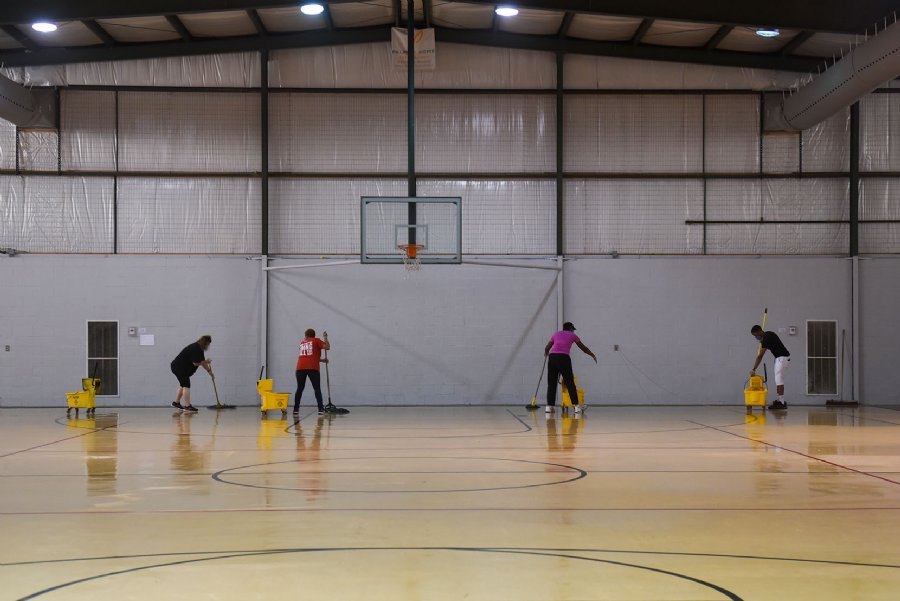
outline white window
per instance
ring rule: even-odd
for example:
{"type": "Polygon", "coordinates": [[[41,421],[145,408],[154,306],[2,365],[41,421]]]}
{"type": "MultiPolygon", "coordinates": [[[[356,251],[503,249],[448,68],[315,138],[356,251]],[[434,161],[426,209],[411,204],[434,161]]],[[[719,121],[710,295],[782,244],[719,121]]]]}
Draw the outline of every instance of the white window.
{"type": "Polygon", "coordinates": [[[807,394],[814,395],[834,395],[838,393],[837,344],[837,321],[806,321],[807,337],[807,394]]]}
{"type": "Polygon", "coordinates": [[[99,396],[118,396],[118,321],[87,321],[87,377],[97,377],[101,379],[99,396]]]}

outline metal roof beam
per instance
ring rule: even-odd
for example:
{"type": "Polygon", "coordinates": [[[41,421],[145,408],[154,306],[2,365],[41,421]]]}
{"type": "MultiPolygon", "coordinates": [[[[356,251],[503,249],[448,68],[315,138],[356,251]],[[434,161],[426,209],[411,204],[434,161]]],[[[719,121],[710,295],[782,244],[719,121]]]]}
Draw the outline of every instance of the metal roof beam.
{"type": "Polygon", "coordinates": [[[806,30],[808,31],[801,31],[784,45],[779,52],[779,56],[791,56],[798,48],[815,35],[815,32],[806,30]]]}
{"type": "MultiPolygon", "coordinates": [[[[227,38],[196,39],[191,42],[180,41],[145,44],[120,44],[114,48],[99,47],[43,48],[33,52],[15,51],[0,52],[0,61],[6,66],[22,66],[139,59],[176,56],[224,53],[376,42],[390,40],[390,26],[380,26],[372,28],[338,29],[332,32],[318,30],[289,34],[227,38]]],[[[821,63],[821,59],[796,56],[785,56],[692,48],[669,47],[602,42],[576,39],[559,39],[556,35],[546,36],[515,34],[504,32],[478,31],[437,28],[436,39],[444,42],[578,54],[713,65],[758,68],[811,73],[821,63]]]]}
{"type": "Polygon", "coordinates": [[[175,14],[165,15],[167,21],[181,37],[184,42],[191,42],[195,39],[180,19],[175,14]]]}
{"type": "Polygon", "coordinates": [[[636,45],[640,44],[642,40],[652,26],[655,20],[654,18],[644,18],[638,27],[636,31],[629,42],[632,45],[636,45]]]}
{"type": "Polygon", "coordinates": [[[116,46],[118,43],[100,24],[93,20],[83,20],[82,23],[104,44],[109,47],[116,46]]]}
{"type": "MultiPolygon", "coordinates": [[[[517,8],[564,11],[604,15],[663,19],[707,23],[715,23],[756,27],[769,27],[860,34],[896,10],[896,0],[855,0],[851,5],[845,0],[818,0],[814,9],[810,9],[810,2],[803,0],[755,0],[751,2],[723,2],[719,0],[693,0],[689,2],[674,2],[670,0],[515,0],[517,8]]],[[[453,0],[460,2],[484,5],[495,5],[497,0],[453,0]]]]}
{"type": "Polygon", "coordinates": [[[37,51],[42,47],[39,45],[26,35],[23,32],[13,25],[0,25],[0,29],[29,51],[37,51]]]}
{"type": "Polygon", "coordinates": [[[557,35],[558,39],[564,39],[568,36],[568,32],[570,29],[573,21],[576,14],[570,11],[565,13],[564,17],[557,35]]]}
{"type": "Polygon", "coordinates": [[[269,33],[261,19],[256,9],[247,9],[246,14],[253,24],[259,36],[265,36],[269,33]]]}
{"type": "MultiPolygon", "coordinates": [[[[845,0],[818,0],[813,11],[808,0],[755,0],[751,2],[723,2],[719,0],[693,0],[689,2],[675,2],[668,0],[515,0],[519,8],[599,14],[750,26],[765,26],[792,29],[858,34],[896,10],[896,0],[855,0],[851,5],[845,0]]],[[[50,19],[60,22],[79,20],[227,11],[297,6],[297,0],[142,0],[138,2],[124,2],[120,0],[30,0],[26,2],[0,2],[0,24],[18,24],[50,19]]],[[[494,6],[497,0],[455,0],[462,2],[494,6]]],[[[328,0],[331,4],[363,0],[328,0]]]]}
{"type": "Polygon", "coordinates": [[[734,29],[734,25],[722,25],[708,41],[703,48],[708,51],[714,50],[724,39],[734,29]]]}

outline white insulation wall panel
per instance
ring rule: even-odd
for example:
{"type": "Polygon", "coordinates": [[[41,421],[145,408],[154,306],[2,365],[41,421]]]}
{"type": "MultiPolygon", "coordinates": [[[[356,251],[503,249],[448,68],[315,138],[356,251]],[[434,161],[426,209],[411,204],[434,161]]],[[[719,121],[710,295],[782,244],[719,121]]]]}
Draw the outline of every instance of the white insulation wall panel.
{"type": "Polygon", "coordinates": [[[754,69],[631,59],[625,58],[566,54],[564,61],[564,80],[566,89],[650,90],[654,89],[671,90],[759,90],[786,89],[799,86],[800,80],[797,73],[754,69]]]}
{"type": "Polygon", "coordinates": [[[211,178],[203,179],[119,177],[118,204],[119,233],[118,250],[124,253],[224,253],[247,254],[260,252],[261,220],[259,179],[246,178],[211,178]]]}
{"type": "Polygon", "coordinates": [[[564,110],[565,170],[571,172],[620,173],[680,173],[699,172],[702,168],[702,95],[639,95],[611,94],[594,96],[588,95],[566,97],[564,110]]]}
{"type": "MultiPolygon", "coordinates": [[[[849,219],[849,182],[845,179],[805,179],[733,180],[710,180],[707,184],[707,219],[713,221],[841,221],[849,219]]],[[[849,251],[849,225],[824,223],[796,224],[761,223],[732,224],[708,224],[707,229],[707,251],[711,254],[840,254],[849,251]]]]}
{"type": "MultiPolygon", "coordinates": [[[[407,74],[405,69],[396,69],[392,66],[389,42],[273,51],[270,62],[270,86],[276,87],[327,88],[407,88],[407,74]]],[[[422,71],[416,73],[416,88],[521,89],[555,89],[555,55],[549,52],[463,45],[438,42],[436,48],[436,70],[422,71]]]]}
{"type": "Polygon", "coordinates": [[[430,94],[418,96],[416,102],[416,166],[422,172],[502,173],[507,172],[552,172],[555,168],[555,100],[554,96],[514,95],[443,95],[430,94]]]}
{"type": "Polygon", "coordinates": [[[673,179],[646,180],[626,179],[607,179],[603,180],[570,180],[566,182],[564,237],[565,253],[572,254],[693,254],[702,252],[702,228],[695,225],[688,225],[685,221],[702,219],[703,195],[703,180],[673,179]]]}
{"type": "Polygon", "coordinates": [[[751,173],[759,171],[760,149],[760,100],[758,95],[708,95],[705,99],[705,121],[706,125],[705,156],[705,168],[708,173],[751,173]]]}
{"type": "MultiPolygon", "coordinates": [[[[804,172],[847,172],[849,168],[850,112],[848,108],[839,112],[821,123],[802,132],[802,160],[804,172]]],[[[864,146],[864,128],[861,123],[861,153],[864,146]]],[[[861,154],[861,167],[865,171],[865,163],[864,154],[861,154]]]]}
{"type": "Polygon", "coordinates": [[[763,172],[767,174],[790,174],[800,172],[800,146],[801,134],[797,132],[774,132],[764,134],[762,140],[762,146],[763,172]]]}
{"type": "Polygon", "coordinates": [[[862,171],[900,171],[900,95],[892,93],[868,94],[860,102],[860,167],[862,171]]]}
{"type": "Polygon", "coordinates": [[[269,221],[269,254],[308,254],[317,255],[340,254],[358,254],[360,250],[360,205],[362,196],[407,196],[407,182],[402,180],[322,179],[299,179],[275,178],[270,180],[269,221]]]}
{"type": "Polygon", "coordinates": [[[78,91],[62,90],[60,107],[61,131],[61,162],[63,170],[114,170],[116,157],[115,134],[115,92],[107,91],[78,91]]]}
{"type": "Polygon", "coordinates": [[[58,172],[59,167],[59,135],[57,131],[49,130],[31,130],[21,129],[18,133],[18,148],[19,152],[18,165],[21,170],[28,171],[58,172]]]}
{"type": "Polygon", "coordinates": [[[99,178],[47,176],[1,176],[0,181],[0,246],[28,252],[71,253],[107,253],[113,251],[113,178],[99,178]]]}
{"type": "Polygon", "coordinates": [[[406,98],[400,94],[326,94],[279,93],[270,95],[270,171],[316,173],[357,172],[368,173],[405,171],[407,166],[406,115],[406,98]]]}
{"type": "Polygon", "coordinates": [[[159,58],[125,61],[81,63],[63,65],[5,68],[0,72],[13,80],[26,85],[41,86],[97,85],[128,86],[259,87],[259,54],[255,52],[159,58]]]}
{"type": "MultiPolygon", "coordinates": [[[[895,221],[900,220],[900,180],[885,178],[862,178],[860,182],[860,194],[859,217],[860,221],[895,221]]],[[[867,254],[900,253],[900,223],[860,223],[859,252],[867,254]]]]}
{"type": "Polygon", "coordinates": [[[0,169],[6,169],[11,170],[15,168],[16,162],[16,129],[15,125],[5,120],[0,119],[0,169]]]}
{"type": "Polygon", "coordinates": [[[445,181],[419,179],[417,189],[418,195],[426,197],[462,197],[462,210],[463,254],[547,255],[556,253],[556,193],[554,180],[507,180],[445,181]]]}
{"type": "Polygon", "coordinates": [[[120,169],[124,171],[197,172],[237,172],[260,171],[259,98],[255,93],[192,92],[188,93],[160,92],[122,92],[119,96],[119,137],[120,169]]]}

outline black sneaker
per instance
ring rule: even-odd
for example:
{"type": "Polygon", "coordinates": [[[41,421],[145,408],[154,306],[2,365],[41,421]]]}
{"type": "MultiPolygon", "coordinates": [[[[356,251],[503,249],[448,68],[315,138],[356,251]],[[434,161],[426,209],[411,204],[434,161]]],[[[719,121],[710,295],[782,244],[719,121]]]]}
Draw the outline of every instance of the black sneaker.
{"type": "Polygon", "coordinates": [[[298,415],[299,413],[299,408],[297,407],[295,407],[292,412],[294,415],[298,415]]]}
{"type": "Polygon", "coordinates": [[[191,405],[188,406],[183,408],[183,411],[188,412],[196,413],[198,410],[195,406],[191,405]]]}
{"type": "Polygon", "coordinates": [[[325,407],[324,406],[320,406],[319,408],[318,406],[318,413],[319,415],[323,415],[327,413],[327,411],[325,407]]]}
{"type": "Polygon", "coordinates": [[[180,403],[172,401],[171,406],[175,408],[180,410],[184,410],[184,408],[180,403]]]}
{"type": "Polygon", "coordinates": [[[787,404],[783,402],[775,400],[769,407],[769,409],[776,410],[786,410],[787,408],[787,404]]]}

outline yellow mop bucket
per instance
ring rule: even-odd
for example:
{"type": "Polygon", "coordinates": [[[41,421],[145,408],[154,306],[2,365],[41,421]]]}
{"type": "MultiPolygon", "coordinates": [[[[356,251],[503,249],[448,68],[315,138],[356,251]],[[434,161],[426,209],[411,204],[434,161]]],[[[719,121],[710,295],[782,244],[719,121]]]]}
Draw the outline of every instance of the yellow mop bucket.
{"type": "Polygon", "coordinates": [[[745,405],[749,407],[758,406],[766,407],[767,390],[762,376],[755,375],[750,377],[748,386],[744,390],[744,395],[745,405]]]}
{"type": "Polygon", "coordinates": [[[67,404],[67,415],[71,409],[87,409],[89,413],[93,413],[95,406],[95,397],[100,388],[100,378],[82,378],[82,391],[70,392],[66,392],[67,404]]]}
{"type": "Polygon", "coordinates": [[[274,384],[272,379],[262,379],[257,381],[257,389],[261,399],[261,412],[265,413],[270,410],[279,410],[283,413],[287,413],[287,408],[290,396],[290,393],[274,392],[272,391],[274,384]]]}
{"type": "MultiPolygon", "coordinates": [[[[562,407],[572,407],[572,399],[571,399],[567,388],[562,381],[560,385],[562,389],[562,407]]],[[[574,381],[576,386],[576,391],[578,398],[578,404],[583,407],[584,406],[585,392],[584,390],[577,387],[577,377],[574,377],[574,381]]]]}

